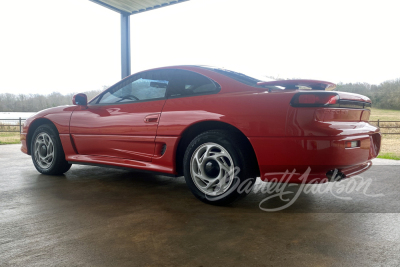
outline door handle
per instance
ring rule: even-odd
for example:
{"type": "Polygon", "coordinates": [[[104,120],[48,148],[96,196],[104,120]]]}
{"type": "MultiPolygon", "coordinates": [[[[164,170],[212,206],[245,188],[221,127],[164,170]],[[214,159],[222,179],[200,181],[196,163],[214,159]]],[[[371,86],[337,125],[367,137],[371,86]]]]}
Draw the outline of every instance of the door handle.
{"type": "Polygon", "coordinates": [[[160,113],[155,113],[157,114],[150,114],[145,116],[144,121],[146,123],[158,123],[159,121],[160,113]]]}

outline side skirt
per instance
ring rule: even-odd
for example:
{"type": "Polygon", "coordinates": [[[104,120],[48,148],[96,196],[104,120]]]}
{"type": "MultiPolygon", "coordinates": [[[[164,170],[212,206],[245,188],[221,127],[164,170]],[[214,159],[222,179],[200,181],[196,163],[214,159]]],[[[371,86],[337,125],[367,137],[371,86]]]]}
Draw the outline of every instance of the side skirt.
{"type": "Polygon", "coordinates": [[[171,174],[172,173],[167,173],[156,171],[152,171],[146,170],[130,167],[126,167],[116,166],[104,164],[89,163],[72,161],[68,161],[69,164],[83,165],[90,166],[94,166],[108,168],[124,170],[128,170],[130,171],[134,170],[146,173],[151,173],[151,174],[167,176],[172,177],[180,177],[179,175],[171,174]]]}
{"type": "Polygon", "coordinates": [[[146,171],[166,175],[170,175],[175,176],[173,169],[168,167],[152,163],[153,162],[144,162],[127,159],[112,157],[103,156],[87,155],[69,155],[65,158],[69,163],[74,164],[100,166],[112,168],[113,167],[117,168],[130,169],[130,170],[134,169],[142,171],[146,171]]]}

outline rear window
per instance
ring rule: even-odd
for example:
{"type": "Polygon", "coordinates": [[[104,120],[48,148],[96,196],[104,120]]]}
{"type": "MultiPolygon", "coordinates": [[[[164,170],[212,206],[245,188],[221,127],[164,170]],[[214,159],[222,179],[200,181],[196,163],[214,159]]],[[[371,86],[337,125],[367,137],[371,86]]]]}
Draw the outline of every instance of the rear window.
{"type": "Polygon", "coordinates": [[[261,82],[261,80],[251,77],[241,73],[224,69],[216,68],[212,68],[204,67],[202,68],[208,69],[228,77],[233,79],[239,82],[255,87],[262,87],[257,85],[258,82],[261,82]]]}
{"type": "Polygon", "coordinates": [[[173,76],[174,77],[168,85],[167,90],[169,97],[177,97],[192,96],[206,94],[211,94],[216,93],[220,90],[220,86],[215,82],[208,78],[200,74],[190,71],[184,70],[180,70],[176,69],[173,76]]]}

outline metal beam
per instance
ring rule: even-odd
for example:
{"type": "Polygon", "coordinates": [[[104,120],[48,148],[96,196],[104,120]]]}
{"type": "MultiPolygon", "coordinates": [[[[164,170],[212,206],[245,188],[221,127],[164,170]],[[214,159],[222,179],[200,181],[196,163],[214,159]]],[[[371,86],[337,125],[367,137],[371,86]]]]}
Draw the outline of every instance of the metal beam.
{"type": "Polygon", "coordinates": [[[131,14],[115,7],[105,3],[98,0],[89,0],[100,5],[116,12],[123,14],[131,14]]]}
{"type": "MultiPolygon", "coordinates": [[[[95,0],[89,0],[91,1],[121,14],[121,75],[122,79],[130,75],[131,73],[131,62],[130,39],[130,15],[148,11],[175,4],[187,1],[189,0],[174,0],[169,2],[163,3],[164,2],[159,0],[153,1],[141,0],[145,4],[143,9],[129,10],[122,10],[124,5],[120,5],[124,1],[113,0],[115,1],[95,0]],[[119,6],[120,8],[116,7],[119,6]]],[[[137,5],[133,7],[137,7],[138,5],[135,0],[130,1],[137,5]]],[[[143,3],[141,6],[143,7],[143,3]]]]}
{"type": "Polygon", "coordinates": [[[141,9],[137,11],[132,11],[132,15],[156,9],[172,5],[188,1],[190,0],[175,0],[177,1],[172,1],[168,3],[164,3],[159,5],[157,5],[143,9],[141,9]]]}
{"type": "Polygon", "coordinates": [[[154,1],[154,0],[147,1],[145,0],[137,1],[139,0],[131,0],[133,6],[129,4],[128,5],[129,7],[124,8],[124,10],[121,9],[121,3],[124,3],[124,1],[118,0],[109,1],[103,0],[89,0],[100,5],[107,8],[122,14],[136,14],[168,6],[188,1],[190,0],[175,0],[163,3],[163,1],[159,0],[154,1]],[[144,7],[145,8],[140,8],[140,7],[144,7]],[[117,7],[119,6],[120,8],[117,7]]]}
{"type": "Polygon", "coordinates": [[[127,14],[121,14],[121,73],[122,79],[130,75],[131,73],[131,61],[130,40],[130,16],[127,14]]]}

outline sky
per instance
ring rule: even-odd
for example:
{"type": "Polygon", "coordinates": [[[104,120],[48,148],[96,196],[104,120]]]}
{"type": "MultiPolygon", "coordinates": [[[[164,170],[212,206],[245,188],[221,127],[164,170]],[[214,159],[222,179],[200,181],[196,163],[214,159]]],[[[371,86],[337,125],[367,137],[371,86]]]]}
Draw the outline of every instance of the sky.
{"type": "MultiPolygon", "coordinates": [[[[400,37],[399,33],[400,17],[400,1],[340,0],[331,1],[291,0],[191,0],[186,2],[131,16],[131,33],[132,73],[155,67],[186,64],[211,65],[251,74],[287,78],[317,79],[335,82],[367,82],[376,85],[386,80],[400,78],[400,37]]],[[[0,93],[47,94],[53,92],[68,93],[102,89],[119,81],[121,77],[120,60],[120,14],[86,0],[20,0],[2,2],[0,10],[0,93]]]]}

